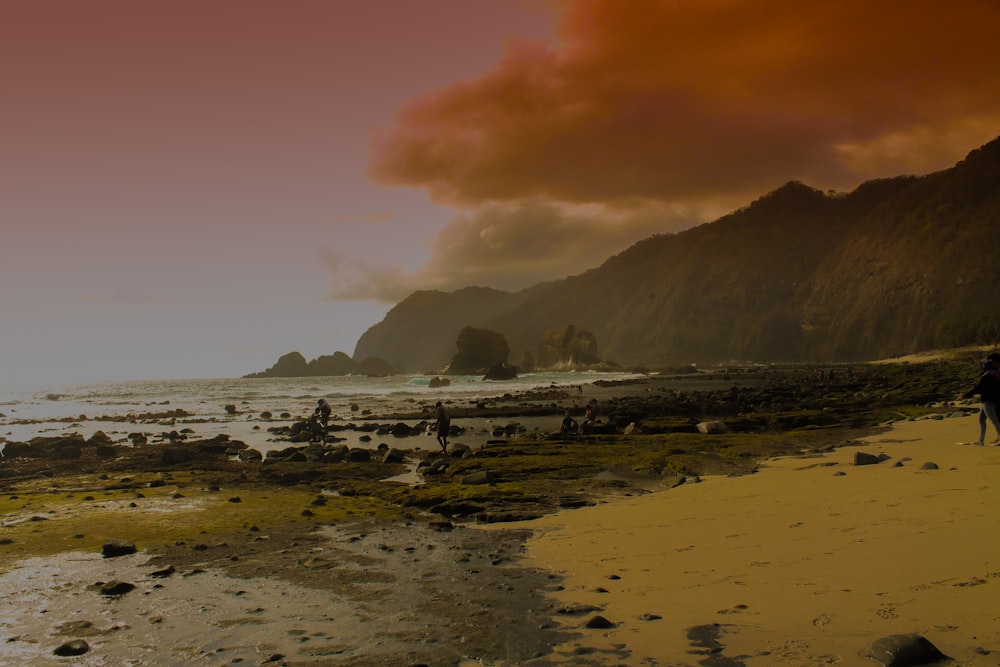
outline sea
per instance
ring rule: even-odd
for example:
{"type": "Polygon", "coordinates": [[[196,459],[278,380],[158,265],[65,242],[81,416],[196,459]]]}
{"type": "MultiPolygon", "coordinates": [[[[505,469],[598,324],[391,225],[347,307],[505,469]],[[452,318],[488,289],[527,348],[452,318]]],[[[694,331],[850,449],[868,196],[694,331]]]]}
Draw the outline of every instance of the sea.
{"type": "MultiPolygon", "coordinates": [[[[367,416],[425,409],[440,400],[447,405],[467,404],[503,395],[546,388],[584,388],[596,381],[636,377],[633,373],[581,372],[524,373],[509,381],[488,381],[479,376],[447,376],[448,386],[430,388],[432,375],[396,375],[381,377],[352,376],[121,381],[48,387],[29,390],[0,389],[0,447],[4,441],[25,442],[35,437],[78,434],[86,438],[101,430],[115,441],[127,444],[130,433],[142,432],[152,441],[157,435],[187,429],[190,439],[210,438],[222,433],[263,452],[289,446],[286,439],[275,436],[271,429],[309,418],[319,399],[325,397],[333,409],[331,424],[357,423],[367,416]]],[[[358,444],[361,431],[344,430],[336,433],[350,445],[358,444]]],[[[433,440],[408,439],[403,448],[434,446],[433,440]]],[[[548,426],[535,417],[526,429],[544,429],[548,426]]],[[[471,442],[482,440],[489,433],[468,433],[471,442]]]]}

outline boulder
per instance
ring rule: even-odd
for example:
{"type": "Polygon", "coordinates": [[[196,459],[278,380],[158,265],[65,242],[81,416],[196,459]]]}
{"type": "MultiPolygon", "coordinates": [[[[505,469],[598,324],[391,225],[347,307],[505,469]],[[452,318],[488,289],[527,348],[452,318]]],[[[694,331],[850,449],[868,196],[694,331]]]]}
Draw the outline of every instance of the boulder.
{"type": "Polygon", "coordinates": [[[101,595],[110,596],[120,596],[128,593],[135,589],[135,585],[131,583],[117,580],[113,580],[105,583],[98,584],[98,590],[101,595]]]}
{"type": "Polygon", "coordinates": [[[389,432],[396,437],[409,437],[410,435],[419,434],[419,430],[415,430],[405,423],[400,422],[395,424],[391,427],[389,432]]]}
{"type": "Polygon", "coordinates": [[[502,381],[515,379],[518,375],[518,367],[510,365],[506,363],[496,363],[489,368],[483,377],[482,380],[502,381]]]}
{"type": "Polygon", "coordinates": [[[65,642],[52,651],[55,655],[63,657],[80,656],[86,654],[90,649],[89,643],[82,639],[76,639],[65,642]]]}
{"type": "Polygon", "coordinates": [[[92,446],[104,446],[113,444],[112,440],[104,431],[98,430],[86,442],[87,445],[92,446]]]}
{"type": "Polygon", "coordinates": [[[927,639],[915,633],[889,635],[876,640],[868,651],[866,657],[879,663],[886,667],[907,667],[930,664],[950,659],[927,639]]]}
{"type": "Polygon", "coordinates": [[[706,422],[702,422],[697,424],[698,431],[703,434],[720,434],[728,432],[728,428],[725,423],[718,421],[710,421],[706,422]]]}
{"type": "Polygon", "coordinates": [[[853,462],[855,466],[871,465],[880,463],[882,459],[879,456],[864,452],[857,451],[854,455],[853,462]]]}
{"type": "Polygon", "coordinates": [[[360,448],[353,448],[355,449],[350,449],[345,458],[346,461],[351,462],[371,462],[372,454],[371,450],[360,448]]]}
{"type": "Polygon", "coordinates": [[[403,451],[393,448],[388,448],[382,456],[381,461],[383,463],[403,463],[405,457],[403,451]]]}
{"type": "Polygon", "coordinates": [[[117,557],[136,553],[137,550],[135,545],[132,541],[114,539],[104,543],[102,550],[103,557],[108,558],[117,557]]]}

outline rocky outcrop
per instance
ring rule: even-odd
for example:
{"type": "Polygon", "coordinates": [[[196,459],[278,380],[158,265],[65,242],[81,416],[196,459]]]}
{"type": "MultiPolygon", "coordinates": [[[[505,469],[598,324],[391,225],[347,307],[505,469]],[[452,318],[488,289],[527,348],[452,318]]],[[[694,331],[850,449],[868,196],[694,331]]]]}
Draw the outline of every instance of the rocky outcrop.
{"type": "Polygon", "coordinates": [[[244,378],[295,377],[345,376],[351,374],[360,374],[370,376],[380,376],[391,375],[396,372],[386,360],[373,356],[365,358],[360,364],[343,352],[338,351],[331,355],[322,355],[313,360],[307,362],[301,353],[293,352],[283,355],[274,366],[262,372],[247,374],[244,378]]]}
{"type": "Polygon", "coordinates": [[[356,373],[371,377],[379,377],[393,375],[395,372],[389,362],[382,358],[378,357],[367,357],[358,365],[356,373]]]}
{"type": "Polygon", "coordinates": [[[307,364],[305,375],[326,376],[338,376],[347,375],[356,372],[358,365],[345,353],[338,351],[331,355],[322,355],[307,364]]]}
{"type": "Polygon", "coordinates": [[[515,379],[518,374],[518,367],[503,363],[498,363],[490,367],[485,374],[482,379],[485,380],[502,381],[515,379]]]}
{"type": "Polygon", "coordinates": [[[540,344],[537,363],[540,368],[555,369],[572,369],[591,366],[600,363],[597,353],[597,340],[593,333],[572,324],[568,324],[545,331],[540,344]]]}
{"type": "Polygon", "coordinates": [[[454,375],[482,374],[497,364],[506,364],[509,353],[509,347],[503,335],[495,331],[471,327],[466,327],[461,330],[455,343],[459,351],[453,356],[447,372],[454,375]]]}
{"type": "Polygon", "coordinates": [[[306,375],[308,366],[306,359],[300,352],[295,351],[286,354],[280,357],[276,364],[262,372],[249,374],[243,377],[251,378],[266,377],[300,377],[306,375]]]}

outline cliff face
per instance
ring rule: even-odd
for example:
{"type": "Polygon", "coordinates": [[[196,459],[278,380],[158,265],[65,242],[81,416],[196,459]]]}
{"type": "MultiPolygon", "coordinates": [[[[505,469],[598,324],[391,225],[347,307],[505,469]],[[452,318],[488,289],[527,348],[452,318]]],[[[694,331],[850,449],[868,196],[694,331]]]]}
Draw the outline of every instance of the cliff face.
{"type": "Polygon", "coordinates": [[[849,194],[829,195],[794,181],[717,221],[674,234],[650,237],[584,274],[532,287],[514,294],[473,287],[452,293],[415,293],[360,338],[355,354],[382,356],[398,369],[417,370],[443,367],[452,351],[458,330],[467,325],[502,332],[514,357],[537,355],[545,332],[571,324],[594,333],[602,358],[627,365],[668,365],[739,360],[770,361],[838,361],[868,359],[941,347],[993,342],[1000,338],[1000,311],[991,302],[1000,277],[995,230],[1000,229],[1000,142],[997,138],[951,169],[921,177],[904,177],[868,182],[849,194]]]}

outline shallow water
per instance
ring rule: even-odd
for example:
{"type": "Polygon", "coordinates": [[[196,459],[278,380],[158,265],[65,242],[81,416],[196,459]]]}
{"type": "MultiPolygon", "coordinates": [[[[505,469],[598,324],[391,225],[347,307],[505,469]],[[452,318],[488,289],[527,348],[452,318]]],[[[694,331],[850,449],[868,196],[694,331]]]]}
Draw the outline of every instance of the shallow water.
{"type": "Polygon", "coordinates": [[[185,577],[179,573],[162,580],[150,577],[155,569],[143,554],[107,559],[98,554],[71,553],[55,557],[30,559],[0,577],[0,595],[4,599],[0,619],[4,640],[0,645],[0,664],[7,665],[113,665],[160,665],[221,664],[240,659],[247,664],[258,664],[275,653],[293,654],[300,647],[303,635],[322,643],[326,637],[323,625],[335,614],[339,629],[360,623],[359,614],[325,592],[261,580],[238,580],[212,570],[185,577]],[[87,654],[70,659],[57,657],[53,652],[63,642],[83,638],[92,648],[87,654]],[[114,580],[136,584],[136,589],[122,596],[103,596],[89,586],[114,580]]]}
{"type": "MultiPolygon", "coordinates": [[[[113,558],[94,553],[66,553],[52,557],[27,559],[0,576],[0,665],[35,666],[63,665],[104,666],[263,664],[277,654],[293,661],[320,661],[324,664],[385,664],[476,665],[480,655],[507,655],[517,665],[527,656],[549,650],[563,639],[557,629],[538,631],[547,617],[539,593],[548,576],[510,564],[498,565],[521,538],[508,539],[503,532],[464,528],[441,532],[415,525],[356,528],[324,527],[321,540],[302,545],[290,558],[299,575],[315,585],[300,585],[279,576],[277,562],[264,571],[278,576],[238,578],[208,564],[154,578],[168,564],[142,553],[113,558]],[[91,648],[84,656],[60,659],[52,651],[69,640],[85,640],[91,648]],[[136,588],[122,595],[101,595],[94,584],[112,581],[130,582],[136,588]]],[[[276,555],[287,551],[275,544],[276,555]]]]}
{"type": "MultiPolygon", "coordinates": [[[[187,427],[194,432],[191,437],[210,438],[223,433],[263,452],[289,446],[287,440],[277,440],[267,429],[287,425],[308,418],[320,397],[326,398],[333,408],[332,424],[359,423],[366,414],[385,414],[397,411],[429,410],[438,399],[450,404],[465,404],[531,389],[585,385],[599,379],[613,380],[634,375],[623,373],[540,373],[523,375],[509,382],[482,381],[478,376],[450,376],[450,386],[431,389],[429,376],[405,375],[378,378],[356,377],[282,378],[122,382],[53,387],[30,391],[0,391],[0,440],[27,441],[34,437],[76,433],[88,438],[100,429],[117,442],[127,442],[128,433],[143,432],[151,438],[187,427]],[[184,410],[186,417],[163,416],[173,410],[184,410]]],[[[465,425],[469,432],[454,442],[477,447],[491,437],[491,422],[465,425]]],[[[433,436],[396,439],[389,436],[387,444],[402,449],[437,448],[433,436]]],[[[377,446],[377,442],[364,443],[361,431],[346,430],[330,433],[351,446],[377,446]]],[[[549,420],[517,420],[528,429],[552,430],[549,420]]]]}

